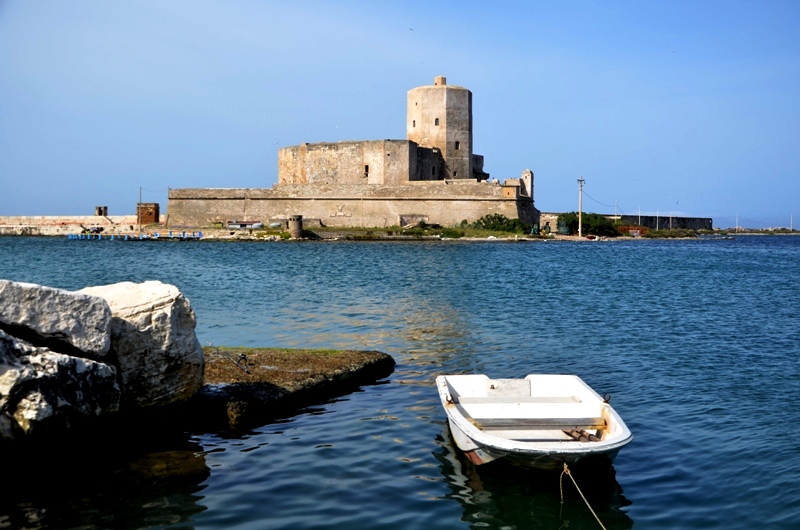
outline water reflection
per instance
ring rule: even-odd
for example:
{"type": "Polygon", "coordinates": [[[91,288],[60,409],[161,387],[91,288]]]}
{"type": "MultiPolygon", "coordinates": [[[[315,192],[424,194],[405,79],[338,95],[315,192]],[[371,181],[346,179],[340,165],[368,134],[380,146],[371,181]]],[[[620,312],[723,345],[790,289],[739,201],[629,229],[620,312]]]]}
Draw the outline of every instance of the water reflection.
{"type": "MultiPolygon", "coordinates": [[[[525,470],[500,462],[478,466],[471,463],[456,450],[447,425],[436,440],[438,448],[433,454],[440,464],[440,469],[451,492],[445,497],[457,501],[463,508],[462,521],[469,523],[471,528],[523,529],[534,528],[544,528],[597,529],[598,524],[567,476],[563,478],[564,501],[562,506],[559,474],[525,470]]],[[[621,493],[621,488],[612,475],[602,480],[578,476],[573,473],[593,509],[607,529],[627,529],[633,527],[633,520],[619,508],[631,504],[621,493]]]]}
{"type": "Polygon", "coordinates": [[[193,517],[206,509],[199,494],[210,475],[201,446],[180,435],[167,440],[159,439],[157,447],[139,436],[127,441],[109,436],[90,440],[73,440],[54,447],[21,450],[4,454],[2,481],[8,489],[0,498],[0,528],[44,529],[49,528],[143,528],[182,524],[181,528],[190,528],[193,517]]]}

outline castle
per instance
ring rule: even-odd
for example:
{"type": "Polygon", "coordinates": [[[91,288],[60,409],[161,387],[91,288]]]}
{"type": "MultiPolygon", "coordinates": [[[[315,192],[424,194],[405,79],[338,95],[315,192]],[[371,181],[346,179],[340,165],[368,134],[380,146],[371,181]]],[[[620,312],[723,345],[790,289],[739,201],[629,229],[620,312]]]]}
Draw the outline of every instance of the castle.
{"type": "Polygon", "coordinates": [[[381,140],[304,144],[278,149],[278,183],[271,188],[242,188],[238,189],[200,188],[170,189],[168,194],[167,225],[172,226],[204,226],[246,220],[266,223],[285,222],[291,217],[301,215],[306,226],[381,227],[404,226],[422,221],[432,225],[453,226],[465,221],[472,222],[487,214],[500,214],[512,219],[519,219],[529,225],[539,225],[539,213],[533,205],[533,172],[524,170],[520,178],[505,179],[503,183],[491,181],[483,169],[483,157],[473,153],[472,93],[465,88],[446,84],[445,77],[435,77],[434,84],[410,89],[407,95],[407,138],[403,140],[381,140]]]}

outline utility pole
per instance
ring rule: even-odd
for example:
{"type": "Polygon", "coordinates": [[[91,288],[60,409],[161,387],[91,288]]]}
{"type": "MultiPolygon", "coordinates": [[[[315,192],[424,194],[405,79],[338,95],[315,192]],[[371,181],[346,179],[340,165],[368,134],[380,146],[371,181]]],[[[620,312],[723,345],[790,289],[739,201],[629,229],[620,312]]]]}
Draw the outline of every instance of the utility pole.
{"type": "Polygon", "coordinates": [[[579,187],[579,237],[582,237],[582,191],[583,185],[585,181],[582,176],[578,179],[579,187]]]}

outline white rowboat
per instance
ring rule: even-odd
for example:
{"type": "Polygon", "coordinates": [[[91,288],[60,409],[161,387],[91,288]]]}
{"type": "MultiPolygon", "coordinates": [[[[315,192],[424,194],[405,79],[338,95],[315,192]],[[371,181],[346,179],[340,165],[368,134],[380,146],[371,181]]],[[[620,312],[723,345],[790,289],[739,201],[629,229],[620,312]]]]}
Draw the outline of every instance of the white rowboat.
{"type": "Polygon", "coordinates": [[[479,465],[503,458],[516,465],[532,468],[562,470],[564,462],[570,466],[590,457],[607,458],[610,463],[622,447],[632,441],[632,434],[620,417],[606,401],[577,376],[537,374],[527,376],[523,379],[491,379],[484,375],[443,375],[436,378],[437,387],[455,443],[472,463],[479,465]]]}

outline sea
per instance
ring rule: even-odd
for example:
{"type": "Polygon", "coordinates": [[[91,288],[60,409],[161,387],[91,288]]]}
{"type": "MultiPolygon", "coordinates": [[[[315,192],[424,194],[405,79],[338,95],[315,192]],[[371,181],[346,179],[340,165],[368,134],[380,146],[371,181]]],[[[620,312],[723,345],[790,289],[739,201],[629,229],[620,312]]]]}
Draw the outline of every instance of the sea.
{"type": "Polygon", "coordinates": [[[0,237],[0,278],[68,289],[126,281],[158,280],[177,286],[190,300],[197,317],[197,335],[203,345],[377,350],[390,354],[398,364],[390,377],[243,432],[167,432],[148,429],[61,446],[57,440],[37,454],[0,465],[0,529],[506,529],[587,529],[800,528],[800,384],[800,236],[738,236],[732,239],[630,240],[585,242],[427,241],[403,242],[137,242],[0,237]],[[635,437],[615,459],[613,479],[584,474],[530,473],[501,465],[472,466],[454,447],[433,381],[437,375],[469,373],[511,378],[533,373],[577,374],[600,394],[607,394],[635,437]],[[571,484],[572,477],[582,490],[602,491],[582,497],[571,484]],[[598,481],[610,481],[613,487],[594,489],[598,481]]]}

